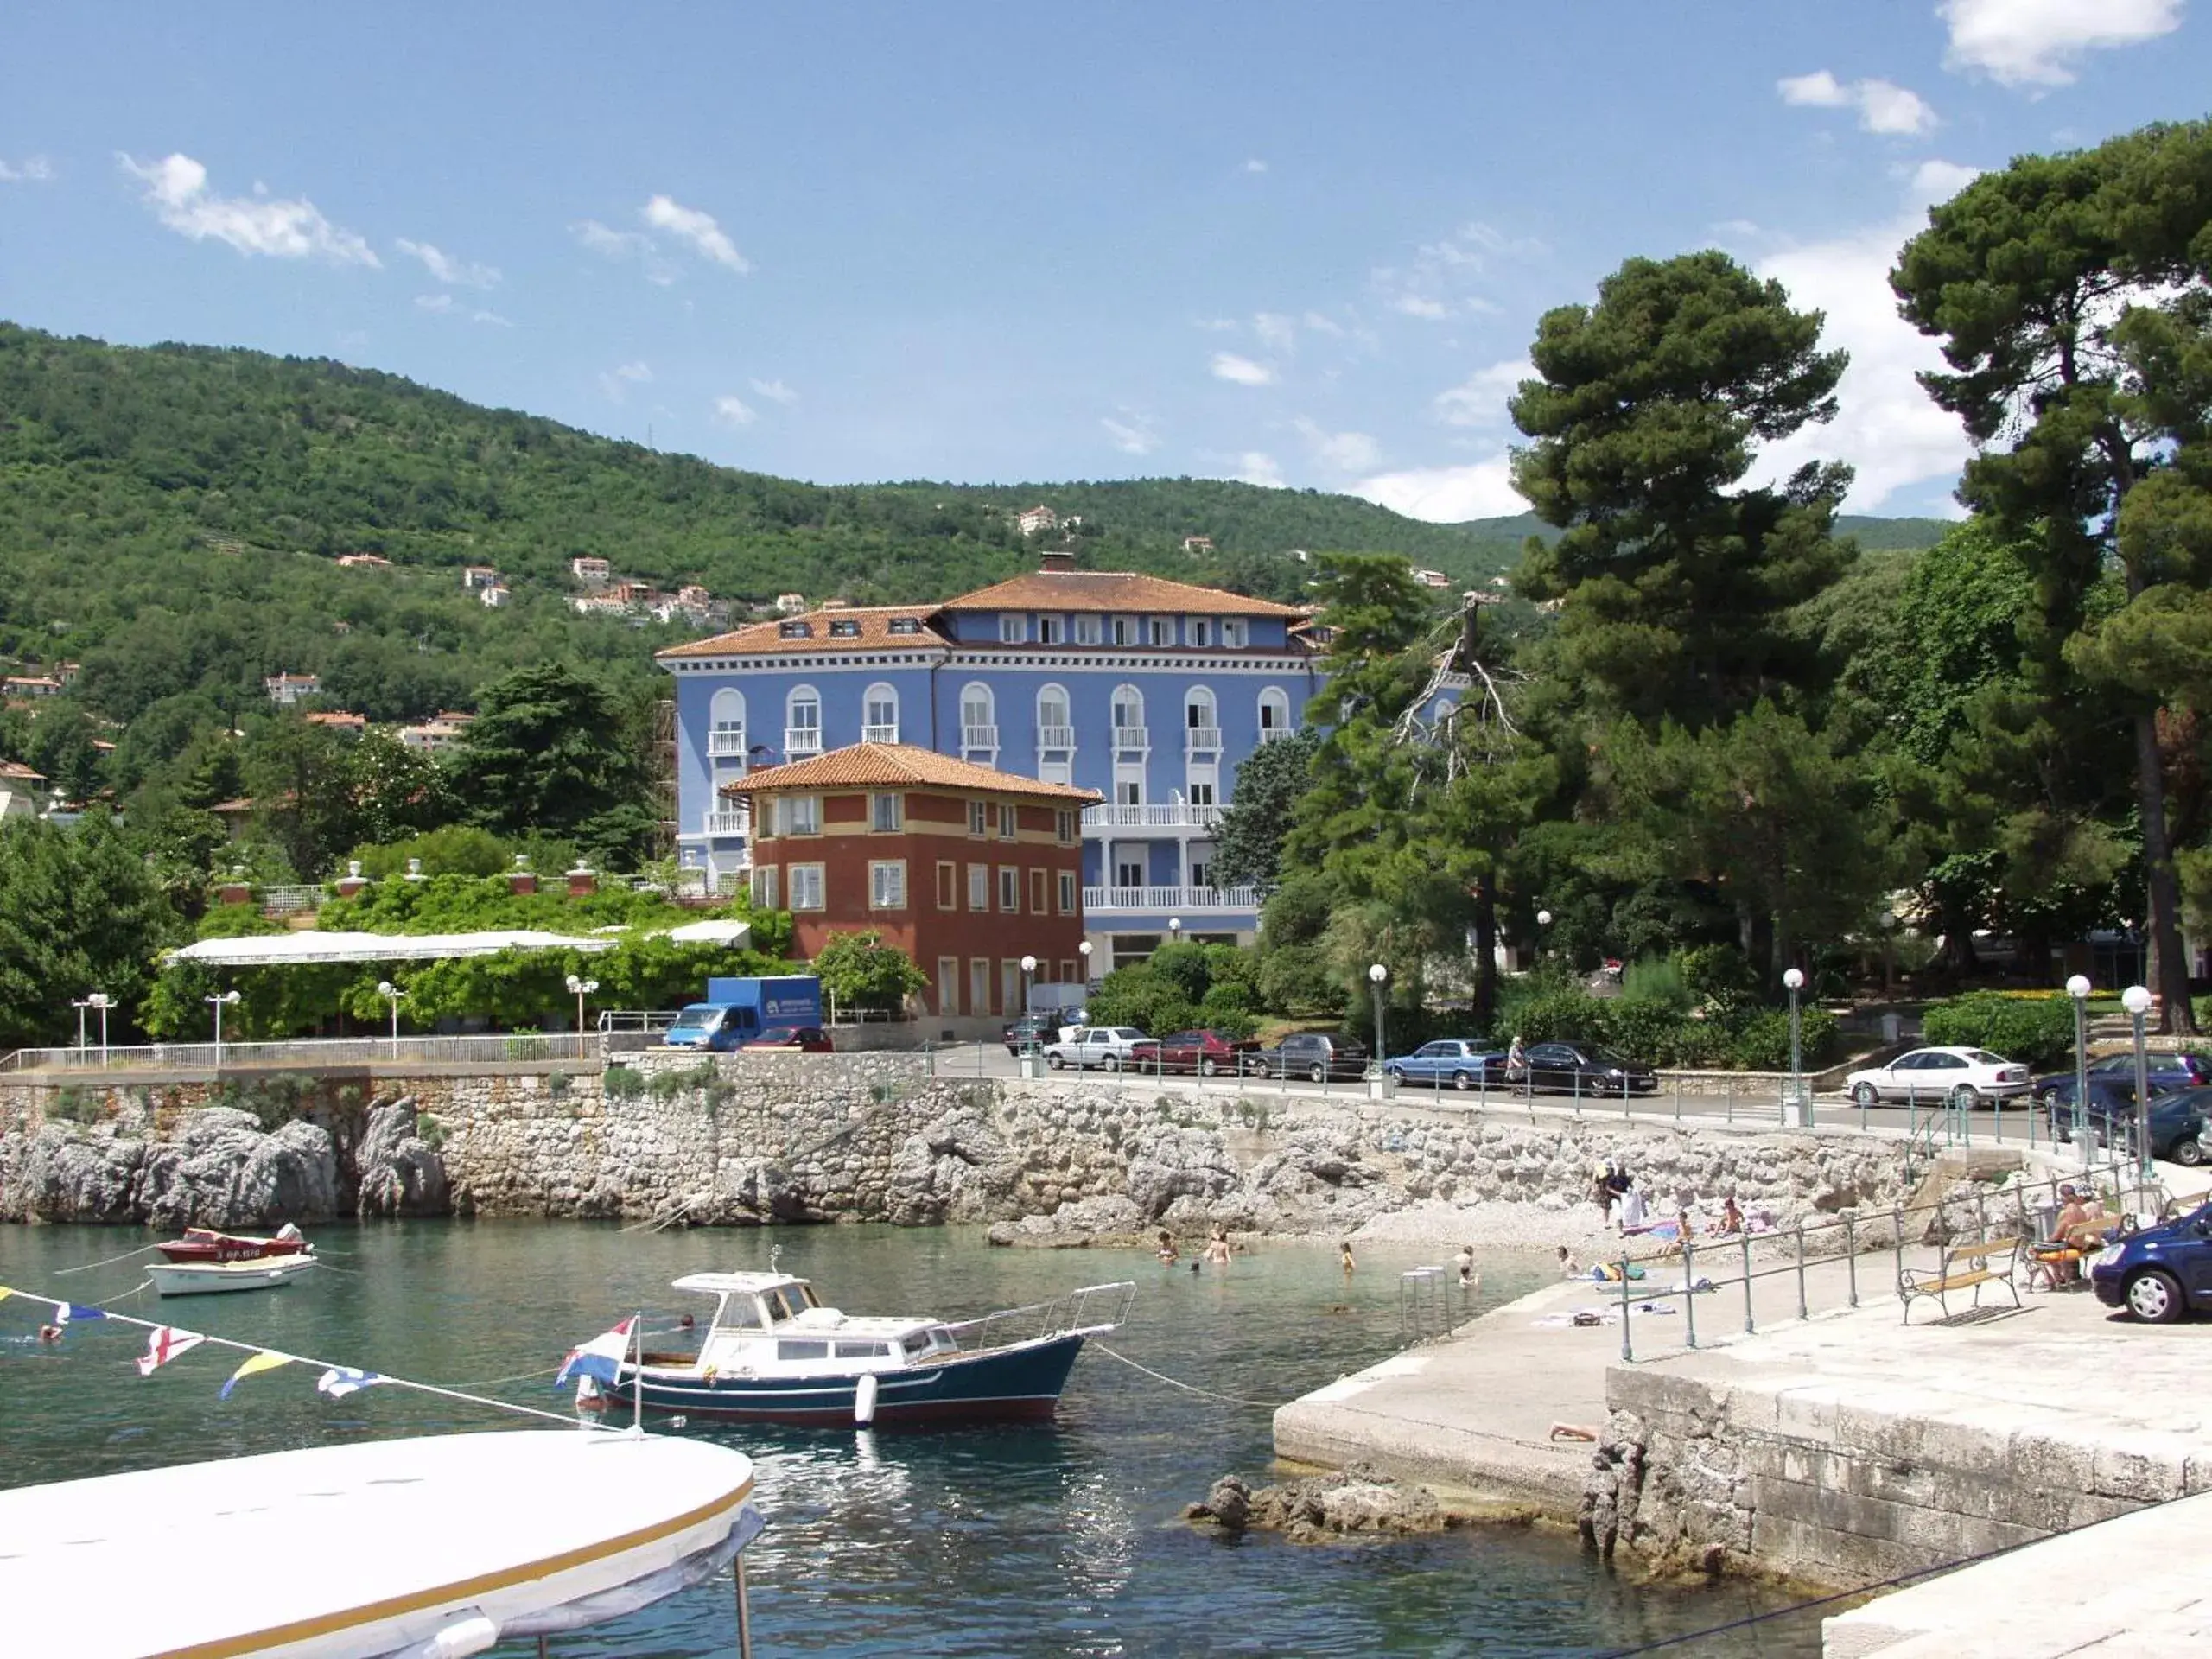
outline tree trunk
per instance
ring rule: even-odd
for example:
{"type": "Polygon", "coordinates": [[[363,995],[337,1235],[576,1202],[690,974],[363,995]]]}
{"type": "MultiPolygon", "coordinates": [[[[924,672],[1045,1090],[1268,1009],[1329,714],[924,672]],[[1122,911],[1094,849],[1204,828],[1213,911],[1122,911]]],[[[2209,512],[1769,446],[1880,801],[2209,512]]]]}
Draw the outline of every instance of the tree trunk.
{"type": "Polygon", "coordinates": [[[1490,881],[1480,882],[1476,891],[1474,920],[1476,960],[1473,1003],[1474,1026],[1478,1031],[1487,1033],[1492,1030],[1497,1005],[1498,976],[1497,959],[1497,929],[1495,896],[1490,881]]]}
{"type": "Polygon", "coordinates": [[[2178,919],[2178,893],[2166,822],[2164,778],[2154,713],[2147,711],[2135,717],[2139,795],[2150,925],[2148,978],[2163,1001],[2159,1030],[2171,1034],[2192,1035],[2197,1032],[2190,995],[2188,967],[2178,919]]]}

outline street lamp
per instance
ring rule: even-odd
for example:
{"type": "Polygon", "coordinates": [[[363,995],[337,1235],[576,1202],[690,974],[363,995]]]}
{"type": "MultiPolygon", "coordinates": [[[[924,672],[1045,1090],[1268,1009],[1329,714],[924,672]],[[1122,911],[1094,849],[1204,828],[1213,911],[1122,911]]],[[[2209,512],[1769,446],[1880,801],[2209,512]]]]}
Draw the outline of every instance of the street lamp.
{"type": "Polygon", "coordinates": [[[106,993],[95,991],[89,994],[86,1001],[99,1014],[101,1038],[102,1067],[105,1070],[109,1058],[109,1010],[113,1004],[113,999],[106,993]]]}
{"type": "Polygon", "coordinates": [[[1790,1101],[1801,1127],[1808,1121],[1802,1081],[1802,1058],[1800,993],[1806,981],[1802,970],[1793,966],[1785,971],[1782,980],[1789,995],[1790,1044],[1790,1101]]]}
{"type": "Polygon", "coordinates": [[[1898,919],[1894,910],[1886,908],[1878,914],[1878,922],[1882,938],[1884,964],[1884,987],[1885,1001],[1894,995],[1894,956],[1893,934],[1898,919]]]}
{"type": "Polygon", "coordinates": [[[390,1006],[391,1025],[391,1057],[396,1060],[398,1057],[398,1002],[408,994],[388,981],[382,981],[377,987],[378,995],[387,1000],[390,1006]]]}
{"type": "Polygon", "coordinates": [[[1368,973],[1373,998],[1376,1029],[1376,1050],[1374,1076],[1386,1075],[1384,1062],[1387,1051],[1385,1038],[1384,986],[1389,976],[1387,966],[1378,962],[1369,965],[1368,973]]]}
{"type": "Polygon", "coordinates": [[[1020,960],[1023,976],[1022,996],[1020,1013],[1027,1015],[1029,1010],[1032,980],[1038,965],[1038,959],[1033,955],[1026,955],[1020,960]]]}
{"type": "Polygon", "coordinates": [[[79,1020],[79,1034],[76,1047],[80,1053],[87,1047],[86,1023],[87,1016],[86,1011],[92,1006],[90,997],[83,1000],[73,1000],[71,1006],[78,1011],[79,1020]]]}
{"type": "Polygon", "coordinates": [[[1168,922],[1171,945],[1179,942],[1182,925],[1181,918],[1171,916],[1168,922]]]}
{"type": "Polygon", "coordinates": [[[2145,1049],[2145,1018],[2154,1001],[2151,993],[2141,985],[2128,987],[2122,994],[2122,1006],[2131,1018],[2133,1040],[2138,1180],[2146,1184],[2153,1174],[2149,1128],[2150,1103],[2145,1049]]]}
{"type": "Polygon", "coordinates": [[[2075,1056],[2075,1077],[2076,1085],[2072,1112],[2074,1135],[2086,1174],[2091,1160],[2088,1129],[2087,1107],[2086,1002],[2094,989],[2088,977],[2077,974],[2069,978],[2064,988],[2073,1004],[2075,1056]]]}
{"type": "Polygon", "coordinates": [[[1537,911],[1535,919],[1540,932],[1535,949],[1535,957],[1537,963],[1541,962],[1542,947],[1541,931],[1548,928],[1554,918],[1551,912],[1547,908],[1537,911]]]}
{"type": "Polygon", "coordinates": [[[222,1015],[224,1007],[236,1006],[241,1000],[239,992],[234,988],[223,993],[207,996],[202,999],[210,1004],[213,1011],[214,1066],[219,1072],[222,1061],[222,1015]]]}
{"type": "Polygon", "coordinates": [[[1087,989],[1090,979],[1090,965],[1094,949],[1093,942],[1086,938],[1079,943],[1077,948],[1081,958],[1084,980],[1087,989]]]}
{"type": "Polygon", "coordinates": [[[576,1056],[580,1059],[585,1056],[585,998],[599,988],[598,982],[570,974],[565,978],[566,988],[576,997],[577,1004],[576,1027],[576,1056]]]}

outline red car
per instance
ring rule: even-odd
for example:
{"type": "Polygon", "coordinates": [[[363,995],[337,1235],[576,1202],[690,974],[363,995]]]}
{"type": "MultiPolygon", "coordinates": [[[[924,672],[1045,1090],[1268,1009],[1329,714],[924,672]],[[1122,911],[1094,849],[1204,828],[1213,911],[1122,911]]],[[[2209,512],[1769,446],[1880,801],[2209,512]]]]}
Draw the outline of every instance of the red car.
{"type": "Polygon", "coordinates": [[[1195,1029],[1172,1033],[1159,1039],[1160,1065],[1163,1070],[1198,1072],[1201,1076],[1236,1075],[1240,1068],[1240,1055],[1257,1049],[1256,1042],[1231,1040],[1210,1029],[1195,1029]]]}
{"type": "Polygon", "coordinates": [[[738,1046],[744,1051],[772,1051],[828,1053],[833,1052],[833,1045],[828,1034],[818,1027],[783,1027],[765,1028],[759,1035],[742,1041],[738,1046]]]}

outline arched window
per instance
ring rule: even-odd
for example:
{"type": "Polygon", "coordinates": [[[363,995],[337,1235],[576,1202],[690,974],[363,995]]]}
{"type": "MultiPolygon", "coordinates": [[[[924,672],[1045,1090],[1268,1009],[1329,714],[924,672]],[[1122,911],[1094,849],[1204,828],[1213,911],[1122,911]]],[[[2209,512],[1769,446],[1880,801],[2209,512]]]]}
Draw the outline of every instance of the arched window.
{"type": "Polygon", "coordinates": [[[784,750],[786,758],[818,753],[822,751],[821,705],[818,692],[809,684],[795,687],[787,696],[784,750]]]}
{"type": "Polygon", "coordinates": [[[899,701],[895,689],[887,683],[878,683],[869,686],[865,693],[862,740],[868,742],[896,744],[899,740],[899,701]]]}
{"type": "Polygon", "coordinates": [[[1215,698],[1210,689],[1204,687],[1193,687],[1186,694],[1186,728],[1193,729],[1215,728],[1218,725],[1215,698]]]}
{"type": "Polygon", "coordinates": [[[1111,705],[1115,746],[1118,747],[1143,747],[1147,746],[1142,694],[1135,687],[1125,684],[1116,688],[1112,695],[1111,705]]]}
{"type": "Polygon", "coordinates": [[[962,689],[960,701],[962,745],[963,750],[995,753],[999,743],[995,709],[995,697],[990,687],[982,682],[971,682],[962,689]]]}
{"type": "Polygon", "coordinates": [[[734,688],[725,687],[716,690],[710,700],[709,750],[711,760],[734,761],[742,766],[747,752],[745,700],[741,692],[734,688]]]}
{"type": "Polygon", "coordinates": [[[1069,694],[1064,688],[1055,683],[1041,688],[1037,696],[1037,718],[1039,747],[1046,748],[1071,748],[1074,743],[1069,694]]]}
{"type": "Polygon", "coordinates": [[[1270,687],[1260,691],[1258,703],[1259,735],[1262,741],[1286,734],[1291,728],[1290,702],[1287,694],[1281,689],[1270,687]]]}

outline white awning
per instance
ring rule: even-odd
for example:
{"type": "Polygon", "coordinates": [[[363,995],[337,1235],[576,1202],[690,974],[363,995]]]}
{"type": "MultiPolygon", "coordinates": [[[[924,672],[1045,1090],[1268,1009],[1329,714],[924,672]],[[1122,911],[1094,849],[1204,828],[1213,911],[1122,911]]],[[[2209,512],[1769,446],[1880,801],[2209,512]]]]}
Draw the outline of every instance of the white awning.
{"type": "Polygon", "coordinates": [[[681,925],[668,931],[667,937],[674,942],[683,943],[718,944],[741,949],[749,945],[750,925],[746,921],[729,918],[710,918],[681,925]]]}
{"type": "Polygon", "coordinates": [[[279,934],[205,939],[169,953],[169,960],[197,962],[220,967],[234,967],[442,959],[488,956],[505,951],[570,950],[598,954],[615,948],[617,938],[574,938],[541,931],[512,930],[444,934],[396,935],[355,931],[304,930],[279,934]]]}

